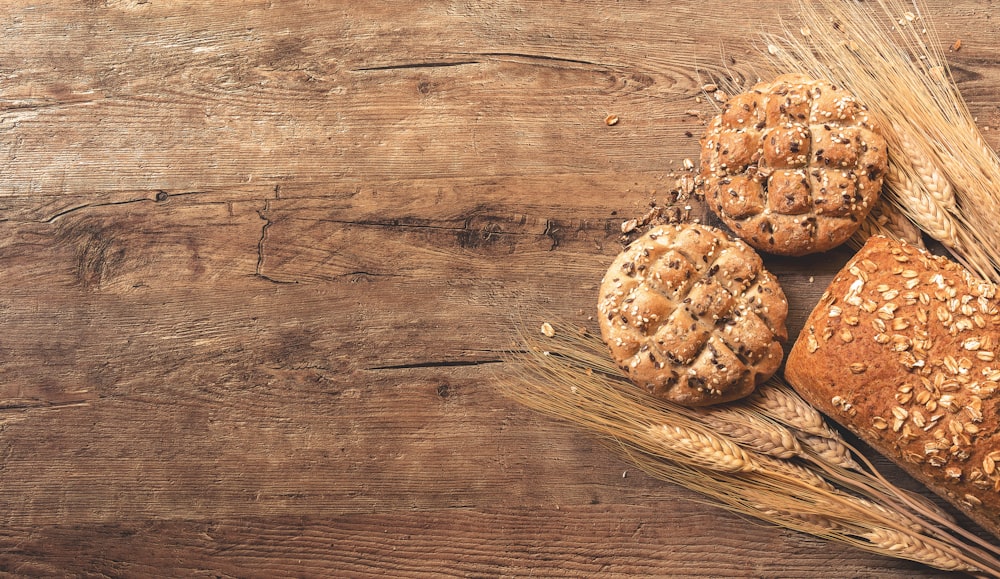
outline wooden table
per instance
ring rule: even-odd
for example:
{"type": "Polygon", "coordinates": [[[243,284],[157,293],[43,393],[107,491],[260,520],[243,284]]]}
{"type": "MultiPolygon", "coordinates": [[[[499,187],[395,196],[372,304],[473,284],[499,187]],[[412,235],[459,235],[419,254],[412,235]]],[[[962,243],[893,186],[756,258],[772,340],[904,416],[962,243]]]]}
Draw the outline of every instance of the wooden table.
{"type": "MultiPolygon", "coordinates": [[[[669,198],[685,159],[697,160],[699,132],[717,105],[701,86],[732,74],[752,79],[761,64],[756,33],[795,15],[786,1],[667,1],[191,2],[126,0],[50,2],[10,1],[0,13],[0,222],[0,569],[14,576],[487,576],[932,577],[939,573],[774,528],[699,503],[696,495],[643,475],[586,434],[508,402],[496,389],[516,313],[540,310],[584,324],[595,308],[598,279],[620,245],[620,223],[669,198]]],[[[963,93],[983,127],[1000,126],[1000,29],[990,2],[942,0],[929,5],[943,42],[964,41],[950,57],[963,93]]],[[[794,334],[830,276],[850,255],[843,249],[818,259],[766,259],[790,297],[794,334]]],[[[703,205],[684,201],[694,217],[707,217],[703,205]]]]}

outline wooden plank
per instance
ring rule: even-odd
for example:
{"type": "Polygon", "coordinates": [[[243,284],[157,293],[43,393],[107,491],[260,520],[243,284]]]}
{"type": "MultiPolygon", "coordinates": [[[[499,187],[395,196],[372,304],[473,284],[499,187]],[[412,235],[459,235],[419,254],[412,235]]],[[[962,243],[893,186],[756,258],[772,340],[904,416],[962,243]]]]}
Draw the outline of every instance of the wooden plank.
{"type": "MultiPolygon", "coordinates": [[[[0,570],[13,576],[367,576],[801,576],[932,577],[933,571],[768,527],[697,503],[695,495],[641,474],[591,437],[516,406],[497,393],[514,320],[540,312],[590,327],[600,275],[620,246],[621,222],[658,203],[694,219],[711,220],[703,204],[672,192],[685,158],[696,159],[704,116],[716,110],[702,83],[731,74],[753,79],[761,64],[750,42],[779,15],[792,16],[784,2],[755,0],[738,12],[727,2],[570,3],[492,2],[9,2],[0,20],[0,517],[0,570]]],[[[996,29],[978,2],[931,2],[943,39],[965,38],[954,58],[957,78],[981,124],[1000,126],[996,29]]],[[[848,251],[839,250],[822,259],[766,259],[789,295],[793,336],[848,251]]]]}

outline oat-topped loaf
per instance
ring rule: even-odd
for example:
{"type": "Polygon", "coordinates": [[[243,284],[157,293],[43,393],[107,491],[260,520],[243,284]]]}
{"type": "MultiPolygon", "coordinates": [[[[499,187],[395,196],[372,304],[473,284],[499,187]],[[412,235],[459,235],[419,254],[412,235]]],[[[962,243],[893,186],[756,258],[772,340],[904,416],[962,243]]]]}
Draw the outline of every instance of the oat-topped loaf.
{"type": "Polygon", "coordinates": [[[846,241],[856,231],[878,198],[887,164],[886,144],[868,117],[866,109],[845,91],[823,80],[815,80],[800,74],[787,74],[731,98],[710,123],[702,139],[700,174],[709,206],[736,235],[760,250],[783,255],[801,255],[828,250],[846,241]]]}
{"type": "Polygon", "coordinates": [[[781,342],[786,339],[787,301],[776,279],[763,268],[761,259],[752,248],[714,228],[691,223],[657,226],[630,244],[614,261],[602,281],[598,308],[602,335],[616,361],[634,382],[658,397],[694,407],[729,401],[746,396],[778,369],[783,356],[781,342]]]}
{"type": "Polygon", "coordinates": [[[882,237],[872,237],[855,257],[839,272],[810,316],[789,355],[784,376],[811,404],[841,423],[930,488],[959,507],[987,529],[1000,536],[1000,357],[1000,304],[992,284],[975,280],[965,269],[951,261],[882,237]]]}

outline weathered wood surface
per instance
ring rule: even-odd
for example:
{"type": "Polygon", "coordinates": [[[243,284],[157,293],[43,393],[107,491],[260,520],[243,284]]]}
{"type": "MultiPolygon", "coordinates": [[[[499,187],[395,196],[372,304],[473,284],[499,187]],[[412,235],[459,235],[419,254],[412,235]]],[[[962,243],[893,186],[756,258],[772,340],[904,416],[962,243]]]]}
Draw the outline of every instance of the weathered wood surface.
{"type": "MultiPolygon", "coordinates": [[[[620,222],[665,199],[684,158],[696,158],[700,120],[685,110],[713,111],[699,87],[728,72],[751,76],[760,61],[752,46],[757,31],[794,16],[786,2],[655,1],[645,2],[176,2],[5,2],[0,18],[0,570],[15,576],[653,576],[938,577],[938,573],[759,524],[698,503],[696,495],[644,476],[587,436],[514,405],[495,392],[513,312],[539,307],[571,321],[590,315],[602,269],[617,250],[620,222]]],[[[930,11],[946,43],[962,37],[962,51],[951,55],[963,91],[983,126],[1000,125],[1000,30],[988,1],[932,1],[930,11]]],[[[792,300],[794,332],[846,252],[821,259],[768,259],[792,300]]]]}

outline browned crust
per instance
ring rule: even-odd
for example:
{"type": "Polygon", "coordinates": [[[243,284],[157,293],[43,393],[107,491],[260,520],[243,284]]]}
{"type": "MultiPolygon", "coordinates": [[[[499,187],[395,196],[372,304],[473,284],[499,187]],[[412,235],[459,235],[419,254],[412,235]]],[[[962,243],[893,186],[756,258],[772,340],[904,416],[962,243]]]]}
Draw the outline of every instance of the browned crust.
{"type": "Polygon", "coordinates": [[[847,428],[997,536],[1000,534],[1000,420],[997,416],[1000,384],[1000,305],[993,285],[975,280],[962,266],[919,249],[877,235],[839,272],[815,308],[788,356],[784,377],[809,402],[847,428]]]}
{"type": "Polygon", "coordinates": [[[602,334],[615,360],[634,382],[658,397],[694,407],[723,402],[746,396],[777,370],[783,357],[781,342],[786,339],[787,301],[776,279],[764,269],[760,257],[749,246],[715,228],[690,223],[655,227],[632,243],[612,263],[602,282],[598,307],[602,334]]]}
{"type": "Polygon", "coordinates": [[[886,145],[864,109],[849,93],[825,81],[812,79],[800,74],[787,74],[733,97],[710,123],[702,140],[700,175],[709,206],[735,234],[757,249],[783,255],[802,255],[828,250],[844,242],[856,231],[878,199],[887,165],[886,145]]]}

